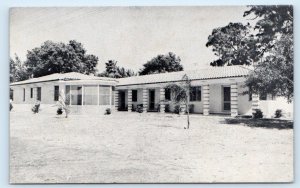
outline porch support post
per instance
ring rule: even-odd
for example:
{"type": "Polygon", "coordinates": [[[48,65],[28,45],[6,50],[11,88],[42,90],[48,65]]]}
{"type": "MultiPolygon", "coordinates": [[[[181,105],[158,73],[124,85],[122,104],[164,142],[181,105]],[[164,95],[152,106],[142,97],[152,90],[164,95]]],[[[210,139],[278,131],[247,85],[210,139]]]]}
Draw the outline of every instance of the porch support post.
{"type": "Polygon", "coordinates": [[[130,89],[128,89],[128,112],[131,112],[132,110],[132,90],[130,89]]]}
{"type": "Polygon", "coordinates": [[[100,87],[98,83],[97,88],[97,104],[99,107],[100,101],[100,87]]]}
{"type": "Polygon", "coordinates": [[[142,98],[143,106],[143,113],[146,113],[148,108],[148,89],[144,88],[143,89],[142,93],[143,91],[142,95],[143,93],[143,100],[142,98]]]}
{"type": "Polygon", "coordinates": [[[230,88],[231,86],[230,92],[231,90],[231,102],[230,100],[231,108],[231,116],[234,117],[238,115],[238,87],[236,83],[235,84],[231,84],[230,88]]]}
{"type": "Polygon", "coordinates": [[[119,102],[118,104],[119,100],[119,92],[120,91],[116,90],[114,92],[114,102],[115,110],[118,110],[119,102]]]}
{"type": "Polygon", "coordinates": [[[252,113],[255,113],[255,110],[260,108],[259,105],[259,95],[257,94],[252,94],[252,113]]]}
{"type": "Polygon", "coordinates": [[[160,88],[160,113],[165,113],[165,88],[160,88]]]}
{"type": "Polygon", "coordinates": [[[208,114],[209,116],[210,102],[210,90],[209,85],[203,85],[203,115],[207,116],[208,114]]]}

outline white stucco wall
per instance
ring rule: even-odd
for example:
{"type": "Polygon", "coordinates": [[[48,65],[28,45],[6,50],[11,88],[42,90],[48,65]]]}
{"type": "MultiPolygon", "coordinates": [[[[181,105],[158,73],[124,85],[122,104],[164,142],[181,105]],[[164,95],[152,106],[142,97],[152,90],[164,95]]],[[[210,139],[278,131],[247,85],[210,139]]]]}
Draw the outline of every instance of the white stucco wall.
{"type": "Polygon", "coordinates": [[[252,101],[249,101],[249,96],[248,94],[244,94],[242,93],[248,90],[248,88],[244,87],[244,84],[242,83],[238,83],[238,114],[241,115],[252,115],[252,101]]]}
{"type": "Polygon", "coordinates": [[[268,96],[267,100],[260,100],[259,103],[260,109],[262,110],[264,117],[265,117],[269,118],[274,117],[275,111],[278,109],[282,110],[282,114],[287,118],[293,118],[293,102],[289,103],[288,103],[286,98],[282,97],[276,97],[275,100],[271,100],[268,96]]]}

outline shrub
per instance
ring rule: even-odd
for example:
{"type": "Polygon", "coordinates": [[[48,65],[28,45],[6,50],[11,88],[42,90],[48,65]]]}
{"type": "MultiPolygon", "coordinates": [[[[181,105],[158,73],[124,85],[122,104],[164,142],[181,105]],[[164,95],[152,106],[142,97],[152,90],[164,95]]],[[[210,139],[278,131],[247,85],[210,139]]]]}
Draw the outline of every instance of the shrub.
{"type": "Polygon", "coordinates": [[[57,110],[57,115],[61,115],[63,112],[62,108],[60,106],[57,110]]]}
{"type": "Polygon", "coordinates": [[[105,110],[105,115],[110,115],[111,114],[111,110],[112,109],[108,108],[105,110]]]}
{"type": "Polygon", "coordinates": [[[194,104],[189,104],[189,113],[193,113],[194,111],[194,104]]]}
{"type": "Polygon", "coordinates": [[[142,113],[143,111],[143,104],[139,104],[138,106],[137,104],[137,109],[135,110],[139,113],[142,113]]]}
{"type": "Polygon", "coordinates": [[[39,102],[36,102],[32,108],[33,113],[38,113],[39,112],[40,104],[39,102]]]}
{"type": "Polygon", "coordinates": [[[180,105],[175,105],[174,109],[174,113],[179,114],[180,112],[180,105]]]}
{"type": "Polygon", "coordinates": [[[282,117],[282,110],[278,109],[275,111],[275,118],[279,118],[282,117]]]}
{"type": "Polygon", "coordinates": [[[253,116],[254,119],[258,119],[263,118],[263,112],[259,109],[255,109],[255,113],[254,111],[253,116]]]}

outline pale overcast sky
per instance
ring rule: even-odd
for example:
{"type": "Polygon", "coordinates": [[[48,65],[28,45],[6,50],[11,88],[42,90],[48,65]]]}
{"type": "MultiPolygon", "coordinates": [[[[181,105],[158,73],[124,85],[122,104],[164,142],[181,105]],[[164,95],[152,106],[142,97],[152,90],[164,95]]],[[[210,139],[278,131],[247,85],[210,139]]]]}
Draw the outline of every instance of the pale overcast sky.
{"type": "Polygon", "coordinates": [[[46,40],[51,40],[57,42],[67,42],[74,39],[82,43],[89,54],[93,54],[99,57],[99,63],[98,68],[101,73],[104,69],[104,63],[109,59],[114,59],[118,61],[118,65],[138,71],[144,63],[159,54],[165,54],[171,51],[180,57],[185,70],[191,69],[195,69],[208,66],[211,61],[216,59],[212,51],[205,46],[208,37],[214,28],[224,26],[231,22],[248,22],[243,16],[243,12],[249,8],[242,6],[233,6],[221,7],[207,6],[205,7],[101,7],[79,8],[12,8],[10,14],[10,54],[12,58],[15,53],[23,60],[25,60],[27,51],[39,46],[46,40]]]}

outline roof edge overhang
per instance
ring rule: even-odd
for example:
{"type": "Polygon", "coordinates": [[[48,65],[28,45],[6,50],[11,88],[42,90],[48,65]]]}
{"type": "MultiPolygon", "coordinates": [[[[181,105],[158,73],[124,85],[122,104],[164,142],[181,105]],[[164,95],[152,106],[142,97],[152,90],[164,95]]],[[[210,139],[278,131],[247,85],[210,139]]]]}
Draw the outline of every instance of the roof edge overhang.
{"type": "MultiPolygon", "coordinates": [[[[128,86],[141,85],[156,84],[169,83],[180,82],[184,82],[181,80],[173,80],[175,81],[170,81],[156,82],[142,83],[134,84],[130,84],[116,85],[119,86],[128,86]]],[[[247,76],[245,75],[241,75],[239,76],[223,77],[210,78],[196,79],[191,79],[191,81],[206,80],[222,79],[229,78],[227,79],[234,78],[244,78],[247,76]]]]}
{"type": "Polygon", "coordinates": [[[69,82],[80,81],[78,82],[90,81],[94,82],[98,81],[107,82],[116,82],[116,83],[119,81],[115,80],[111,80],[95,79],[89,79],[85,80],[79,79],[53,79],[51,80],[40,81],[36,81],[25,83],[17,83],[19,82],[11,83],[10,86],[13,86],[25,85],[34,84],[41,83],[52,82],[57,81],[66,83],[69,82]]]}

